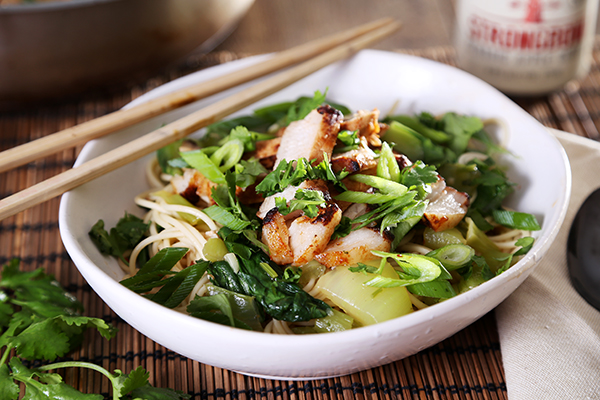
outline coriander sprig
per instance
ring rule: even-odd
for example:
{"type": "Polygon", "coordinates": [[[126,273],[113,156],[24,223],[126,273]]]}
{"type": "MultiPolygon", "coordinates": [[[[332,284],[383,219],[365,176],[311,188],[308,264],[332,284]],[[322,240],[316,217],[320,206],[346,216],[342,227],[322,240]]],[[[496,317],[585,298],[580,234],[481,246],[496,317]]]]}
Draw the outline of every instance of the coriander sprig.
{"type": "Polygon", "coordinates": [[[0,352],[0,391],[3,399],[16,400],[21,396],[19,382],[25,386],[24,398],[43,399],[102,400],[103,396],[95,394],[85,394],[64,383],[60,375],[49,371],[70,367],[88,368],[100,372],[110,380],[113,388],[112,399],[142,398],[181,399],[190,397],[186,394],[169,389],[154,388],[148,382],[149,373],[141,367],[127,374],[117,369],[112,374],[102,367],[88,362],[76,361],[55,362],[34,368],[29,368],[23,364],[22,359],[31,360],[52,361],[65,355],[81,343],[86,328],[96,328],[104,338],[111,339],[116,333],[116,329],[101,319],[82,316],[83,307],[77,299],[68,293],[49,275],[45,274],[42,269],[26,272],[19,270],[19,261],[14,259],[0,269],[0,352]],[[10,358],[12,351],[17,355],[10,358]]]}

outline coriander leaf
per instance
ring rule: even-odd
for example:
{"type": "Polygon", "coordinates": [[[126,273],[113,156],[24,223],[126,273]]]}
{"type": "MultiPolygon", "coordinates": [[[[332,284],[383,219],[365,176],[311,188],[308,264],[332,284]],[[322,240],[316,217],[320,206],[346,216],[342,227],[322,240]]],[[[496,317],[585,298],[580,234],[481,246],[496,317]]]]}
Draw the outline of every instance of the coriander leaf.
{"type": "Polygon", "coordinates": [[[402,170],[399,179],[400,183],[410,188],[415,188],[419,194],[419,198],[423,199],[428,193],[430,191],[428,187],[429,185],[438,181],[439,176],[434,166],[425,165],[421,160],[415,162],[412,166],[407,167],[402,170]]]}
{"type": "Polygon", "coordinates": [[[128,374],[124,374],[119,369],[115,370],[113,374],[114,378],[111,380],[113,385],[113,389],[122,396],[123,396],[130,392],[147,384],[148,384],[149,373],[143,367],[139,366],[138,368],[132,371],[128,374]]]}
{"type": "Polygon", "coordinates": [[[241,160],[235,167],[235,174],[236,172],[235,180],[236,186],[241,188],[245,188],[255,183],[258,176],[268,173],[263,165],[255,158],[252,158],[248,160],[241,160]]]}
{"type": "Polygon", "coordinates": [[[19,386],[14,382],[9,370],[8,364],[3,364],[5,365],[0,365],[0,391],[3,395],[6,400],[17,400],[20,392],[19,386]]]}
{"type": "Polygon", "coordinates": [[[13,337],[10,343],[16,350],[17,354],[22,357],[29,359],[42,359],[51,361],[58,357],[67,353],[71,347],[69,343],[69,336],[63,332],[59,324],[56,323],[55,318],[49,319],[44,319],[33,323],[17,335],[13,337]]]}
{"type": "Polygon", "coordinates": [[[466,151],[469,140],[474,134],[483,129],[483,124],[480,118],[460,115],[451,112],[443,115],[441,121],[444,125],[444,131],[450,135],[451,135],[449,146],[452,151],[459,155],[466,151]]]}
{"type": "Polygon", "coordinates": [[[286,215],[300,209],[304,214],[310,218],[314,218],[318,215],[319,207],[326,207],[326,201],[322,192],[318,190],[304,189],[297,189],[294,199],[290,200],[289,207],[284,199],[279,197],[275,199],[277,208],[282,215],[286,215]]]}
{"type": "Polygon", "coordinates": [[[352,230],[352,221],[349,217],[343,216],[342,217],[340,223],[336,226],[332,235],[330,239],[330,241],[339,238],[347,236],[352,230]]]}
{"type": "Polygon", "coordinates": [[[25,393],[24,400],[41,400],[45,399],[50,400],[62,399],[93,400],[101,400],[105,397],[95,394],[85,394],[64,383],[59,374],[42,372],[35,369],[29,369],[24,366],[18,358],[14,357],[10,361],[10,367],[12,371],[10,378],[25,384],[25,393]]]}
{"type": "Polygon", "coordinates": [[[171,400],[190,399],[191,396],[181,391],[165,388],[156,388],[150,385],[151,384],[147,384],[138,388],[137,388],[131,392],[131,396],[133,399],[156,400],[171,400]]]}
{"type": "Polygon", "coordinates": [[[14,309],[8,301],[8,296],[6,292],[0,290],[0,332],[2,332],[4,328],[8,327],[10,320],[12,314],[14,313],[14,309]]]}
{"type": "Polygon", "coordinates": [[[322,105],[325,101],[327,90],[322,94],[318,89],[314,94],[312,98],[306,97],[302,97],[297,100],[288,110],[285,120],[284,124],[287,125],[294,121],[303,119],[314,109],[322,105]]]}
{"type": "Polygon", "coordinates": [[[100,318],[95,318],[83,316],[63,315],[59,316],[59,317],[66,325],[71,326],[75,326],[83,328],[83,329],[94,328],[99,332],[101,336],[108,340],[112,338],[116,335],[117,331],[114,327],[110,325],[100,318]]]}
{"type": "Polygon", "coordinates": [[[309,164],[307,160],[303,158],[296,161],[296,165],[294,168],[293,161],[289,162],[285,159],[280,162],[275,169],[266,176],[255,188],[256,192],[261,194],[265,197],[281,192],[290,186],[296,186],[298,185],[308,178],[308,172],[309,164]]]}
{"type": "Polygon", "coordinates": [[[472,183],[477,186],[477,195],[470,208],[477,210],[484,216],[492,215],[493,211],[499,209],[502,203],[507,196],[514,191],[515,184],[509,181],[503,171],[497,167],[492,159],[488,158],[485,162],[476,159],[469,162],[476,164],[478,169],[482,174],[478,177],[473,179],[472,183]]]}
{"type": "Polygon", "coordinates": [[[110,233],[105,230],[103,220],[99,220],[92,228],[88,234],[101,253],[114,256],[126,261],[123,256],[124,252],[133,249],[142,239],[145,235],[149,225],[145,223],[141,219],[134,215],[126,213],[118,222],[115,227],[110,230],[110,233]]]}

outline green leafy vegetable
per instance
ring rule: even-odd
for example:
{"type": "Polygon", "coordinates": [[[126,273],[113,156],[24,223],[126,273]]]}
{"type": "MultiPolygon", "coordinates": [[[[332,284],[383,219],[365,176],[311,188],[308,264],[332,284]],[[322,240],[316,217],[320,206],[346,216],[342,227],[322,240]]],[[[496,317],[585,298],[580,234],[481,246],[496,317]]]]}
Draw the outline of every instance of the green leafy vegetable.
{"type": "Polygon", "coordinates": [[[289,206],[284,198],[276,197],[275,199],[275,203],[282,215],[286,215],[297,210],[302,210],[304,214],[310,218],[316,217],[319,211],[319,208],[325,207],[327,203],[322,192],[318,190],[304,189],[298,189],[295,194],[295,197],[290,202],[289,206]]]}
{"type": "Polygon", "coordinates": [[[449,134],[451,137],[449,144],[450,149],[456,154],[461,154],[466,151],[470,138],[475,134],[483,129],[483,124],[480,118],[461,115],[451,112],[442,115],[441,122],[444,127],[444,131],[449,134]]]}
{"type": "Polygon", "coordinates": [[[208,270],[215,278],[215,284],[228,290],[254,297],[267,313],[276,319],[290,322],[305,321],[326,316],[330,308],[327,304],[311,296],[296,284],[286,280],[280,267],[269,259],[267,255],[252,244],[244,237],[226,228],[222,228],[219,232],[220,237],[224,240],[230,252],[235,253],[239,261],[240,270],[236,272],[222,263],[212,263],[208,270]]]}
{"type": "Polygon", "coordinates": [[[227,171],[225,185],[219,185],[212,190],[212,197],[216,204],[203,210],[208,216],[220,224],[236,231],[240,231],[250,227],[255,228],[259,226],[259,222],[254,218],[250,219],[245,212],[236,195],[236,174],[227,171]]]}
{"type": "Polygon", "coordinates": [[[340,144],[336,145],[333,151],[335,153],[341,153],[353,150],[358,149],[360,143],[360,139],[358,135],[358,131],[341,130],[338,134],[337,139],[340,144]]]}
{"type": "Polygon", "coordinates": [[[100,400],[105,397],[95,394],[85,394],[64,383],[61,376],[47,371],[71,367],[89,368],[103,374],[111,381],[113,388],[112,398],[116,400],[124,398],[171,399],[175,400],[189,398],[186,394],[168,389],[155,388],[149,385],[148,378],[149,374],[140,367],[127,375],[118,370],[111,373],[98,365],[86,362],[76,361],[57,362],[33,368],[25,367],[20,359],[51,361],[63,356],[80,344],[86,328],[96,328],[105,339],[111,339],[116,333],[114,328],[101,319],[81,316],[82,306],[75,298],[63,290],[52,276],[45,274],[41,268],[28,272],[19,271],[19,261],[15,259],[1,268],[0,293],[2,300],[3,323],[0,338],[0,348],[3,352],[0,358],[0,392],[3,399],[14,400],[19,398],[41,400],[45,399],[100,400]],[[20,393],[19,383],[23,383],[24,393],[20,393]],[[9,359],[12,350],[17,355],[9,359]]]}
{"type": "Polygon", "coordinates": [[[324,160],[320,163],[314,166],[307,160],[303,158],[293,161],[282,160],[273,171],[268,174],[255,188],[256,192],[261,194],[266,197],[282,192],[287,188],[291,186],[297,186],[306,180],[310,180],[321,179],[339,186],[343,187],[340,180],[344,178],[347,174],[343,172],[337,175],[332,170],[327,156],[325,155],[324,160]]]}
{"type": "Polygon", "coordinates": [[[125,216],[118,221],[117,225],[108,232],[104,229],[104,221],[100,220],[93,226],[89,233],[91,239],[99,250],[104,254],[111,255],[119,258],[125,262],[127,262],[123,255],[126,251],[131,250],[142,240],[148,230],[149,224],[144,223],[141,219],[131,214],[125,213],[125,216]]]}
{"type": "Polygon", "coordinates": [[[226,184],[225,176],[222,170],[211,159],[204,151],[200,150],[192,150],[194,151],[182,152],[181,156],[189,166],[197,170],[208,179],[213,182],[219,184],[226,184]]]}
{"type": "Polygon", "coordinates": [[[248,160],[242,160],[237,164],[235,166],[235,185],[241,188],[246,188],[254,184],[259,176],[268,172],[261,163],[257,159],[253,158],[248,160]]]}

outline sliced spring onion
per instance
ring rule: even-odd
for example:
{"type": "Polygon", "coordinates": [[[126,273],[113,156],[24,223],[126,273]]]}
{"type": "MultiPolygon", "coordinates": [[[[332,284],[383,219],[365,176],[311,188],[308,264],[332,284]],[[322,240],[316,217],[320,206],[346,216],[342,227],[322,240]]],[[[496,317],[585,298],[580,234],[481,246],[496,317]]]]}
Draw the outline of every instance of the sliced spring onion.
{"type": "Polygon", "coordinates": [[[389,125],[389,127],[385,134],[385,141],[395,143],[394,149],[405,155],[412,160],[419,160],[423,159],[425,152],[421,138],[423,136],[407,126],[396,121],[392,121],[389,125]]]}
{"type": "Polygon", "coordinates": [[[242,141],[238,139],[234,139],[228,141],[210,156],[210,160],[219,168],[221,172],[225,172],[235,166],[240,160],[244,152],[244,145],[242,141]]]}
{"type": "Polygon", "coordinates": [[[173,308],[177,306],[190,294],[192,290],[205,273],[208,267],[208,262],[199,262],[188,267],[182,270],[169,279],[159,291],[149,297],[153,301],[163,305],[169,308],[173,308]]]}
{"type": "Polygon", "coordinates": [[[406,115],[397,115],[389,118],[394,121],[396,121],[410,128],[428,138],[437,143],[444,143],[450,141],[450,136],[446,133],[442,131],[431,128],[427,126],[420,122],[418,118],[406,115]]]}
{"type": "Polygon", "coordinates": [[[504,210],[494,210],[493,213],[494,220],[499,224],[513,229],[519,229],[529,231],[536,231],[541,229],[541,228],[534,215],[527,213],[504,210]]]}
{"type": "Polygon", "coordinates": [[[400,168],[392,151],[390,147],[387,142],[383,142],[382,145],[379,159],[377,165],[377,176],[395,182],[399,182],[400,176],[400,168]]]}
{"type": "Polygon", "coordinates": [[[205,214],[218,223],[231,229],[237,231],[244,229],[252,223],[249,221],[245,221],[236,216],[224,208],[217,205],[213,205],[203,210],[205,214]]]}
{"type": "MultiPolygon", "coordinates": [[[[356,175],[351,175],[348,179],[369,185],[377,189],[384,194],[391,194],[397,196],[399,196],[407,192],[408,188],[404,185],[401,184],[396,181],[392,181],[386,178],[382,178],[377,176],[360,174],[354,174],[356,175]]],[[[399,172],[398,175],[399,178],[399,172]]]]}
{"type": "Polygon", "coordinates": [[[202,150],[195,150],[193,151],[181,153],[182,158],[193,168],[197,170],[201,173],[208,179],[213,182],[219,184],[226,184],[225,176],[219,168],[202,150]]]}
{"type": "Polygon", "coordinates": [[[391,258],[395,260],[403,270],[403,272],[396,270],[400,278],[398,279],[385,277],[378,275],[364,284],[368,286],[385,288],[412,285],[418,283],[430,282],[439,277],[442,272],[442,268],[440,264],[436,259],[416,254],[405,253],[401,254],[383,252],[379,251],[372,251],[373,254],[380,257],[391,258]]]}
{"type": "Polygon", "coordinates": [[[345,201],[353,203],[377,204],[388,202],[393,200],[398,196],[390,194],[370,193],[352,191],[346,191],[335,196],[335,199],[339,201],[345,201]]]}
{"type": "Polygon", "coordinates": [[[441,262],[444,267],[449,270],[456,270],[470,263],[475,253],[472,247],[462,244],[450,244],[427,253],[427,256],[434,258],[441,262]]]}

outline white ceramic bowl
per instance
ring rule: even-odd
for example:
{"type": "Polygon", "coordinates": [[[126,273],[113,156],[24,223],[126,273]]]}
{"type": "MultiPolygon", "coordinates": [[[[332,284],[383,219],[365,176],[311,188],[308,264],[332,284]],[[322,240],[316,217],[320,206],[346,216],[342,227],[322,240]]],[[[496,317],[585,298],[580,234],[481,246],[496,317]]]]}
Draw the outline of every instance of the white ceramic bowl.
{"type": "MultiPolygon", "coordinates": [[[[385,52],[366,50],[346,61],[328,67],[260,102],[266,104],[287,100],[329,88],[328,97],[353,109],[378,107],[384,116],[388,111],[411,113],[425,111],[436,113],[450,111],[504,120],[511,134],[507,147],[516,157],[505,157],[502,162],[509,167],[508,176],[519,185],[517,192],[510,197],[510,207],[537,215],[543,226],[531,251],[514,267],[471,291],[434,306],[391,321],[340,333],[298,336],[272,335],[235,329],[193,318],[160,306],[128,290],[118,283],[123,274],[114,260],[100,254],[88,237],[88,231],[99,218],[112,227],[126,210],[140,215],[141,211],[133,203],[133,196],[146,189],[143,168],[148,158],[127,166],[63,195],[60,209],[60,230],[66,249],[89,284],[118,315],[142,333],[169,349],[200,362],[253,375],[297,379],[327,377],[351,373],[404,358],[439,342],[467,326],[494,308],[521,284],[546,252],[559,230],[565,214],[570,194],[570,170],[565,152],[555,138],[532,117],[491,86],[457,69],[421,58],[385,52]]],[[[228,92],[214,97],[87,144],[78,159],[80,163],[232,92],[228,92]]],[[[258,58],[250,58],[211,68],[173,82],[142,97],[137,101],[145,101],[159,94],[194,83],[255,62],[258,58]]]]}

